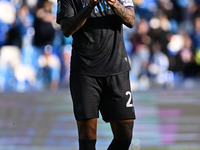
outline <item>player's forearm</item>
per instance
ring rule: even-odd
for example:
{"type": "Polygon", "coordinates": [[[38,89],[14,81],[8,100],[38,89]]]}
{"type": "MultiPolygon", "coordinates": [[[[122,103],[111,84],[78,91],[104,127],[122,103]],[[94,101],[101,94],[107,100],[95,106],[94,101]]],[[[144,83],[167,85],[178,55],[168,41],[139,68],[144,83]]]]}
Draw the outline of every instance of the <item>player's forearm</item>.
{"type": "Polygon", "coordinates": [[[80,11],[81,12],[72,17],[61,20],[61,29],[64,35],[64,36],[68,37],[70,36],[82,27],[85,23],[88,17],[92,11],[93,10],[93,6],[89,6],[88,4],[88,6],[84,8],[84,9],[80,11]]]}
{"type": "Polygon", "coordinates": [[[112,8],[116,14],[120,17],[125,25],[131,28],[134,27],[135,23],[135,12],[133,7],[126,7],[122,5],[119,1],[116,1],[116,3],[112,8]]]}

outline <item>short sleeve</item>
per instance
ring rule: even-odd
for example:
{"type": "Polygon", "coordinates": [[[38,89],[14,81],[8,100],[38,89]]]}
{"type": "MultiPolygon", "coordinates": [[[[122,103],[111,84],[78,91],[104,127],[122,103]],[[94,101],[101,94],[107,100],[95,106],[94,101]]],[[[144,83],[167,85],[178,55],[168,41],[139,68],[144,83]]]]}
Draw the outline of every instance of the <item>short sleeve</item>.
{"type": "Polygon", "coordinates": [[[120,3],[126,7],[134,7],[134,5],[133,0],[119,0],[120,3]]]}
{"type": "Polygon", "coordinates": [[[65,18],[72,17],[74,15],[74,11],[73,7],[72,2],[71,0],[57,0],[57,16],[56,21],[59,25],[60,23],[60,21],[65,18]]]}

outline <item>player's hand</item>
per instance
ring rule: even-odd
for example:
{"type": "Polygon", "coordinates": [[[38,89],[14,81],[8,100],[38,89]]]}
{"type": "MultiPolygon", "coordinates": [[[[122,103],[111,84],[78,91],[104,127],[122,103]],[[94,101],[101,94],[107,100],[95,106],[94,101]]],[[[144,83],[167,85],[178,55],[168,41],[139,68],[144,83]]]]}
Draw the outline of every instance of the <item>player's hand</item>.
{"type": "Polygon", "coordinates": [[[95,7],[99,1],[100,0],[90,0],[89,6],[91,7],[95,7]]]}
{"type": "Polygon", "coordinates": [[[115,7],[117,2],[119,1],[117,0],[106,0],[108,4],[112,7],[115,7]]]}

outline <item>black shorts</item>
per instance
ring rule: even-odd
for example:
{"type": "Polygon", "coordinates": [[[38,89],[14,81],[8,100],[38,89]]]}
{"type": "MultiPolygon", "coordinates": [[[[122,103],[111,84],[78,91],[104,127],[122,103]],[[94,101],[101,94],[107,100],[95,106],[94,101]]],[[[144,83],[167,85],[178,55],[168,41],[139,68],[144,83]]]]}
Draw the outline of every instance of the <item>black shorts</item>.
{"type": "Polygon", "coordinates": [[[125,72],[118,75],[103,77],[94,77],[82,75],[75,74],[71,74],[70,79],[70,87],[73,103],[73,107],[76,120],[82,120],[86,119],[99,118],[99,111],[100,111],[104,121],[107,122],[110,120],[118,120],[135,119],[135,113],[131,91],[130,87],[129,72],[125,72]]]}

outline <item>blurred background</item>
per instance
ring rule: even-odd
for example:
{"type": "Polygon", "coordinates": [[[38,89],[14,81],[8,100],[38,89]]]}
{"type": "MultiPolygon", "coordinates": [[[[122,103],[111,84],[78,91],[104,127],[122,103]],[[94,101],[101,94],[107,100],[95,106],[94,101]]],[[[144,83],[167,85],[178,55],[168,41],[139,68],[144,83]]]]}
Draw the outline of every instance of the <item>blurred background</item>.
{"type": "MultiPolygon", "coordinates": [[[[131,74],[132,90],[145,90],[151,88],[151,86],[166,86],[166,88],[172,88],[181,82],[188,81],[194,85],[200,76],[200,0],[135,0],[136,24],[134,28],[130,29],[124,26],[124,36],[126,47],[130,60],[132,68],[131,74]]],[[[15,91],[19,92],[30,91],[38,91],[46,89],[50,89],[54,90],[68,86],[70,56],[71,52],[72,37],[66,39],[61,32],[60,27],[56,22],[56,17],[57,5],[56,0],[1,0],[0,3],[0,91],[15,91]]]]}
{"type": "MultiPolygon", "coordinates": [[[[56,22],[57,5],[56,0],[0,0],[0,150],[55,150],[72,150],[77,149],[77,134],[76,127],[71,106],[71,99],[68,86],[69,86],[70,59],[72,46],[72,37],[67,38],[63,36],[59,26],[56,22]]],[[[200,9],[200,0],[134,0],[135,6],[136,20],[135,27],[131,29],[124,26],[124,37],[126,48],[128,54],[132,69],[130,73],[131,83],[137,118],[135,125],[134,139],[132,143],[131,149],[137,150],[144,149],[176,149],[185,150],[200,149],[200,114],[199,110],[200,100],[200,9]]],[[[109,125],[99,120],[98,132],[99,138],[97,145],[97,149],[106,149],[112,137],[109,125]]]]}

